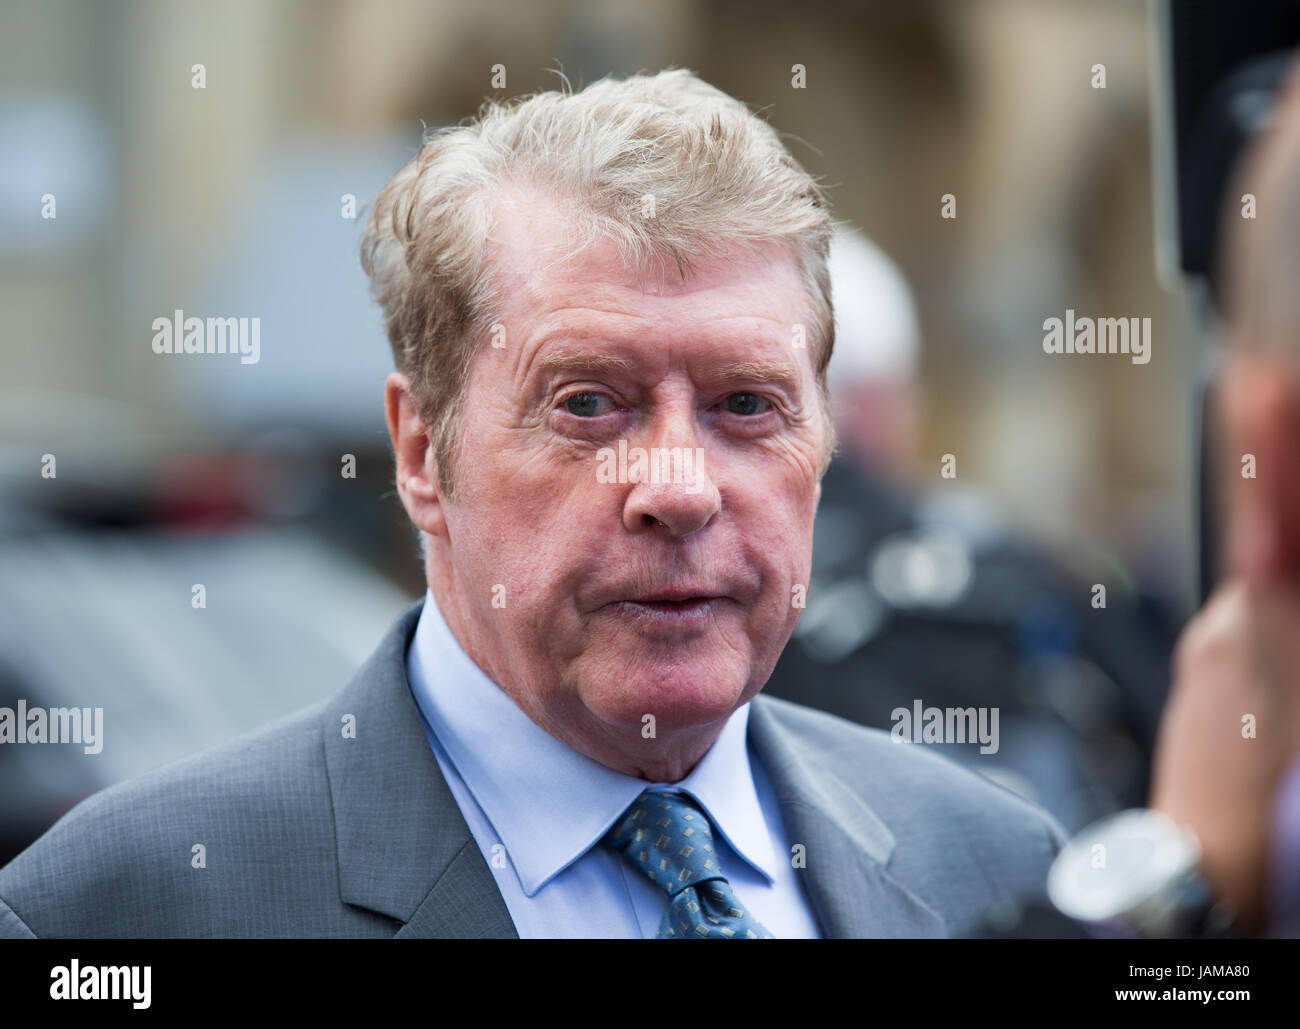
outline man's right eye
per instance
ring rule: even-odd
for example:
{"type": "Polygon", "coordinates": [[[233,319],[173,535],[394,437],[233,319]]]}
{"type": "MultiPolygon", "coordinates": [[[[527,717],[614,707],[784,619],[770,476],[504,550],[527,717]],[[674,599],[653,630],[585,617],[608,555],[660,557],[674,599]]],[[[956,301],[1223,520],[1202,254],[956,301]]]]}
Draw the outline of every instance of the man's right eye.
{"type": "Polygon", "coordinates": [[[565,409],[570,413],[580,417],[592,417],[608,412],[611,399],[607,394],[590,391],[585,391],[570,395],[564,402],[565,409]],[[602,401],[606,406],[602,408],[602,401]]]}

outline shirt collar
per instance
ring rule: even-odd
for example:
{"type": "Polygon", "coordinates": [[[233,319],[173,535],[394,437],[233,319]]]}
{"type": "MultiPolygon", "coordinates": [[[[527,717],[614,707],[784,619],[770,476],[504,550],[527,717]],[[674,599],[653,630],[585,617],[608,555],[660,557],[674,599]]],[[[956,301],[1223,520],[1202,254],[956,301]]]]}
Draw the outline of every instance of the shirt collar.
{"type": "Polygon", "coordinates": [[[775,855],[754,784],[747,745],[748,703],[732,714],[715,743],[686,778],[675,784],[653,783],[609,769],[540,729],[472,660],[448,627],[429,590],[406,660],[413,695],[433,734],[505,846],[526,895],[531,896],[600,840],[643,789],[676,790],[689,794],[702,806],[727,844],[770,882],[774,881],[775,855]]]}

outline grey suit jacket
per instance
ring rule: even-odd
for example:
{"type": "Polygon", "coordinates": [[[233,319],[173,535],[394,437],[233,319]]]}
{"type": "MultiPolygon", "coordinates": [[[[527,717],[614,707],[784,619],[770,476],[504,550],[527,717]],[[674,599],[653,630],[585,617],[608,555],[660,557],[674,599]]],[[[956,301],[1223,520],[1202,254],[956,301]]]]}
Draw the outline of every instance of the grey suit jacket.
{"type": "MultiPolygon", "coordinates": [[[[405,653],[422,605],[417,604],[402,616],[348,686],[325,701],[226,745],[102,791],[79,804],[0,872],[0,937],[514,937],[516,933],[505,903],[430,750],[405,672],[405,653]],[[355,739],[342,732],[348,715],[355,716],[355,739]]],[[[970,928],[994,905],[1039,889],[1064,837],[1051,817],[996,785],[923,748],[807,708],[761,695],[752,702],[750,741],[771,776],[791,843],[803,845],[805,891],[825,933],[837,937],[944,936],[970,928]]]]}

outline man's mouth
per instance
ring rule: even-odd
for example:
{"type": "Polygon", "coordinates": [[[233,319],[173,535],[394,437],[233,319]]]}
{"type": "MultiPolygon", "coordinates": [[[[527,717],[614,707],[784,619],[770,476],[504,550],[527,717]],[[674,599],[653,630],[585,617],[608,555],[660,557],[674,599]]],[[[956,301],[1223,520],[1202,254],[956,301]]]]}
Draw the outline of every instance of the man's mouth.
{"type": "Polygon", "coordinates": [[[726,601],[725,597],[709,594],[687,594],[677,595],[669,594],[633,598],[617,602],[614,607],[626,617],[663,624],[691,625],[707,623],[726,601]]]}

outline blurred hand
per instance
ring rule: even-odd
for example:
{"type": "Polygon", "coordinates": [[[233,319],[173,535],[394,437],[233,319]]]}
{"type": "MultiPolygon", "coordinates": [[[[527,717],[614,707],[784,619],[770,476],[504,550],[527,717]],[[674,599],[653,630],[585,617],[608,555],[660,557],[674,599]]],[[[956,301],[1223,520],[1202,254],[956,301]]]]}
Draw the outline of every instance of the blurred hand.
{"type": "Polygon", "coordinates": [[[1281,584],[1249,584],[1240,578],[1221,587],[1183,632],[1174,657],[1173,682],[1157,742],[1151,806],[1195,830],[1202,843],[1204,876],[1217,896],[1233,903],[1241,930],[1254,935],[1268,930],[1266,907],[1273,797],[1283,772],[1300,750],[1300,588],[1281,584]]]}

